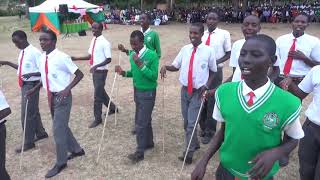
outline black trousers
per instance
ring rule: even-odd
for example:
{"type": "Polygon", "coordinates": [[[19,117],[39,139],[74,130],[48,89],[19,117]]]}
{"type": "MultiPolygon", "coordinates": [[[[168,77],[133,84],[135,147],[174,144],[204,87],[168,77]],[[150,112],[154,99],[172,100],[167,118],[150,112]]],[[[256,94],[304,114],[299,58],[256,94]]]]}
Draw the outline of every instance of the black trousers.
{"type": "Polygon", "coordinates": [[[3,123],[1,124],[0,125],[0,179],[3,180],[10,180],[10,177],[6,170],[5,166],[6,156],[6,127],[4,123],[3,123]]]}
{"type": "Polygon", "coordinates": [[[155,103],[156,95],[156,90],[148,91],[140,91],[136,89],[134,91],[134,99],[136,107],[135,118],[136,139],[137,143],[137,147],[136,151],[142,154],[143,154],[145,149],[151,146],[154,146],[153,136],[152,121],[152,114],[155,103]]]}
{"type": "MultiPolygon", "coordinates": [[[[41,118],[39,111],[39,90],[36,91],[36,92],[31,95],[28,99],[27,120],[26,118],[27,125],[26,123],[25,140],[25,145],[35,144],[34,143],[34,141],[35,137],[39,137],[43,136],[47,134],[44,128],[42,123],[41,118]]],[[[36,86],[39,82],[40,81],[28,82],[24,81],[21,90],[21,119],[22,129],[24,128],[25,110],[27,98],[25,96],[28,91],[36,86]]]]}
{"type": "Polygon", "coordinates": [[[300,141],[299,146],[298,157],[299,155],[300,169],[299,168],[300,175],[300,179],[303,180],[320,180],[320,126],[319,126],[307,119],[304,124],[303,128],[305,135],[300,141]]]}
{"type": "MultiPolygon", "coordinates": [[[[94,116],[96,121],[102,121],[102,104],[104,104],[106,106],[108,106],[110,99],[104,88],[106,79],[107,77],[107,70],[103,71],[95,72],[93,74],[94,94],[94,116]]],[[[116,108],[114,103],[112,101],[110,104],[110,111],[115,111],[116,108]]]]}
{"type": "MultiPolygon", "coordinates": [[[[208,97],[208,99],[204,104],[199,121],[199,124],[201,129],[204,133],[204,136],[212,137],[215,134],[216,130],[216,122],[213,118],[212,116],[215,103],[215,99],[214,96],[210,96],[212,97],[208,97]]],[[[219,67],[214,79],[213,78],[213,82],[209,88],[212,89],[217,88],[218,86],[222,84],[223,74],[222,68],[219,67]]]]}

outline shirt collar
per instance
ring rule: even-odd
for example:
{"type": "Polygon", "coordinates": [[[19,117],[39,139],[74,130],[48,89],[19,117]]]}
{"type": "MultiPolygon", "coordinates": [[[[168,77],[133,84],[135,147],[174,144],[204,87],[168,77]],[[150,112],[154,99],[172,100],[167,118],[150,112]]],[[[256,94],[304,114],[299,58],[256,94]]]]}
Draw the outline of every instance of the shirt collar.
{"type": "Polygon", "coordinates": [[[23,51],[27,51],[31,48],[31,44],[30,44],[25,48],[21,50],[23,51]]]}
{"type": "Polygon", "coordinates": [[[100,36],[94,38],[98,39],[97,40],[102,38],[103,37],[102,33],[100,36]]]}
{"type": "Polygon", "coordinates": [[[141,57],[141,56],[146,50],[146,46],[144,46],[139,52],[139,57],[141,57]]]}
{"type": "Polygon", "coordinates": [[[49,57],[47,58],[50,58],[55,55],[58,51],[57,47],[56,49],[55,49],[47,55],[45,55],[49,57]]]}
{"type": "MultiPolygon", "coordinates": [[[[202,43],[198,45],[197,48],[198,49],[200,49],[204,46],[206,46],[202,43]]],[[[193,44],[189,44],[189,47],[192,51],[194,47],[193,44]]]]}
{"type": "Polygon", "coordinates": [[[290,38],[293,39],[298,39],[302,38],[306,35],[305,31],[304,34],[302,36],[298,37],[299,38],[294,37],[293,33],[294,32],[290,33],[290,38]]]}
{"type": "MultiPolygon", "coordinates": [[[[219,28],[217,26],[214,31],[211,32],[213,33],[217,33],[218,30],[219,32],[219,28]]],[[[208,34],[209,34],[209,30],[208,29],[204,32],[208,34]]]]}
{"type": "Polygon", "coordinates": [[[245,96],[249,94],[250,92],[254,92],[256,98],[258,99],[264,95],[268,89],[271,84],[270,79],[269,81],[269,77],[267,83],[257,89],[253,91],[245,82],[246,81],[243,81],[242,86],[242,92],[243,94],[241,95],[245,96]]]}
{"type": "Polygon", "coordinates": [[[142,27],[141,29],[141,33],[142,31],[144,35],[145,35],[151,31],[151,30],[150,26],[144,33],[142,27]]]}

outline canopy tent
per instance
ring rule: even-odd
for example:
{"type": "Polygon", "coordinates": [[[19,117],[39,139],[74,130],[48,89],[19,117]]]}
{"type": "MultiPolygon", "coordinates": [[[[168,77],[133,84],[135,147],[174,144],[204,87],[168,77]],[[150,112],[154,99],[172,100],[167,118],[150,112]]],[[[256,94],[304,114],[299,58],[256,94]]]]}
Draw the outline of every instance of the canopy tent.
{"type": "Polygon", "coordinates": [[[46,26],[57,34],[60,34],[61,31],[60,26],[59,15],[58,17],[59,9],[59,5],[66,4],[67,4],[68,8],[68,11],[74,13],[78,13],[86,16],[87,21],[91,22],[96,21],[94,22],[99,22],[104,20],[104,17],[102,13],[102,8],[96,5],[92,4],[89,3],[82,0],[47,0],[38,6],[29,8],[30,21],[31,25],[32,31],[38,31],[44,26],[46,26]]]}

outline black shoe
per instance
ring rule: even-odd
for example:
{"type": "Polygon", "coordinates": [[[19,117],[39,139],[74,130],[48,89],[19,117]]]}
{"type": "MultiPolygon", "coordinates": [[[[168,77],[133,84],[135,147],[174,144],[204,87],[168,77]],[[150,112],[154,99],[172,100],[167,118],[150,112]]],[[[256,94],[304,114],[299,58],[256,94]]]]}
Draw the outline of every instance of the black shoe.
{"type": "Polygon", "coordinates": [[[81,151],[77,153],[72,153],[68,156],[68,160],[70,160],[77,157],[84,156],[85,154],[85,152],[82,148],[81,151]]]}
{"type": "Polygon", "coordinates": [[[133,164],[140,162],[138,161],[142,161],[144,158],[144,154],[139,152],[134,152],[136,153],[130,154],[128,155],[128,159],[130,159],[132,163],[135,163],[133,164]]]}
{"type": "Polygon", "coordinates": [[[212,137],[210,136],[205,136],[201,138],[201,142],[204,144],[207,144],[211,141],[212,137]]]}
{"type": "Polygon", "coordinates": [[[154,144],[150,145],[149,145],[145,147],[145,150],[149,150],[154,148],[154,144]]]}
{"type": "MultiPolygon", "coordinates": [[[[188,164],[192,164],[192,157],[188,157],[187,155],[185,162],[185,164],[190,165],[188,164]]],[[[184,156],[179,156],[178,159],[183,162],[184,160],[184,156]]]]}
{"type": "Polygon", "coordinates": [[[202,130],[200,130],[199,135],[200,137],[204,137],[205,136],[205,132],[202,130]]]}
{"type": "Polygon", "coordinates": [[[118,108],[116,108],[116,112],[115,110],[109,110],[108,115],[111,115],[115,113],[115,112],[120,113],[119,112],[118,108]]]}
{"type": "Polygon", "coordinates": [[[89,128],[94,128],[101,124],[103,122],[101,121],[96,121],[96,120],[92,122],[89,126],[89,128]]]}
{"type": "Polygon", "coordinates": [[[45,176],[45,178],[50,178],[58,174],[64,169],[67,167],[67,164],[64,164],[60,166],[56,165],[51,169],[49,170],[45,176]]]}
{"type": "Polygon", "coordinates": [[[134,127],[131,131],[132,136],[133,135],[136,135],[136,129],[134,127]]]}
{"type": "Polygon", "coordinates": [[[280,167],[284,167],[288,165],[289,163],[289,157],[288,156],[284,156],[279,159],[279,163],[280,167]]]}
{"type": "Polygon", "coordinates": [[[40,136],[36,136],[36,139],[35,137],[34,142],[36,142],[49,137],[47,133],[45,132],[44,134],[40,136]]]}
{"type": "MultiPolygon", "coordinates": [[[[23,150],[25,152],[31,149],[35,148],[35,144],[33,143],[31,144],[25,144],[23,150]]],[[[22,149],[22,147],[18,147],[15,151],[17,153],[21,153],[22,149]]]]}

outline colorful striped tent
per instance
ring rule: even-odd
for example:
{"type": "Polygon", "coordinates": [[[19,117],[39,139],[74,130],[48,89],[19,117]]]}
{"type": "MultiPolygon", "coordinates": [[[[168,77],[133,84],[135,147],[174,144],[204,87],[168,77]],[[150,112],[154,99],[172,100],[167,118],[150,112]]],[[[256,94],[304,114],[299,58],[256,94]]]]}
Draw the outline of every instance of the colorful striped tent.
{"type": "Polygon", "coordinates": [[[31,27],[32,31],[38,31],[44,26],[45,26],[53,31],[57,34],[60,34],[61,31],[58,13],[59,13],[59,5],[63,4],[67,4],[68,8],[68,11],[74,13],[78,13],[85,16],[85,19],[89,22],[100,22],[104,20],[104,16],[102,11],[102,7],[92,4],[82,0],[47,0],[38,6],[29,8],[29,11],[31,27]]]}

